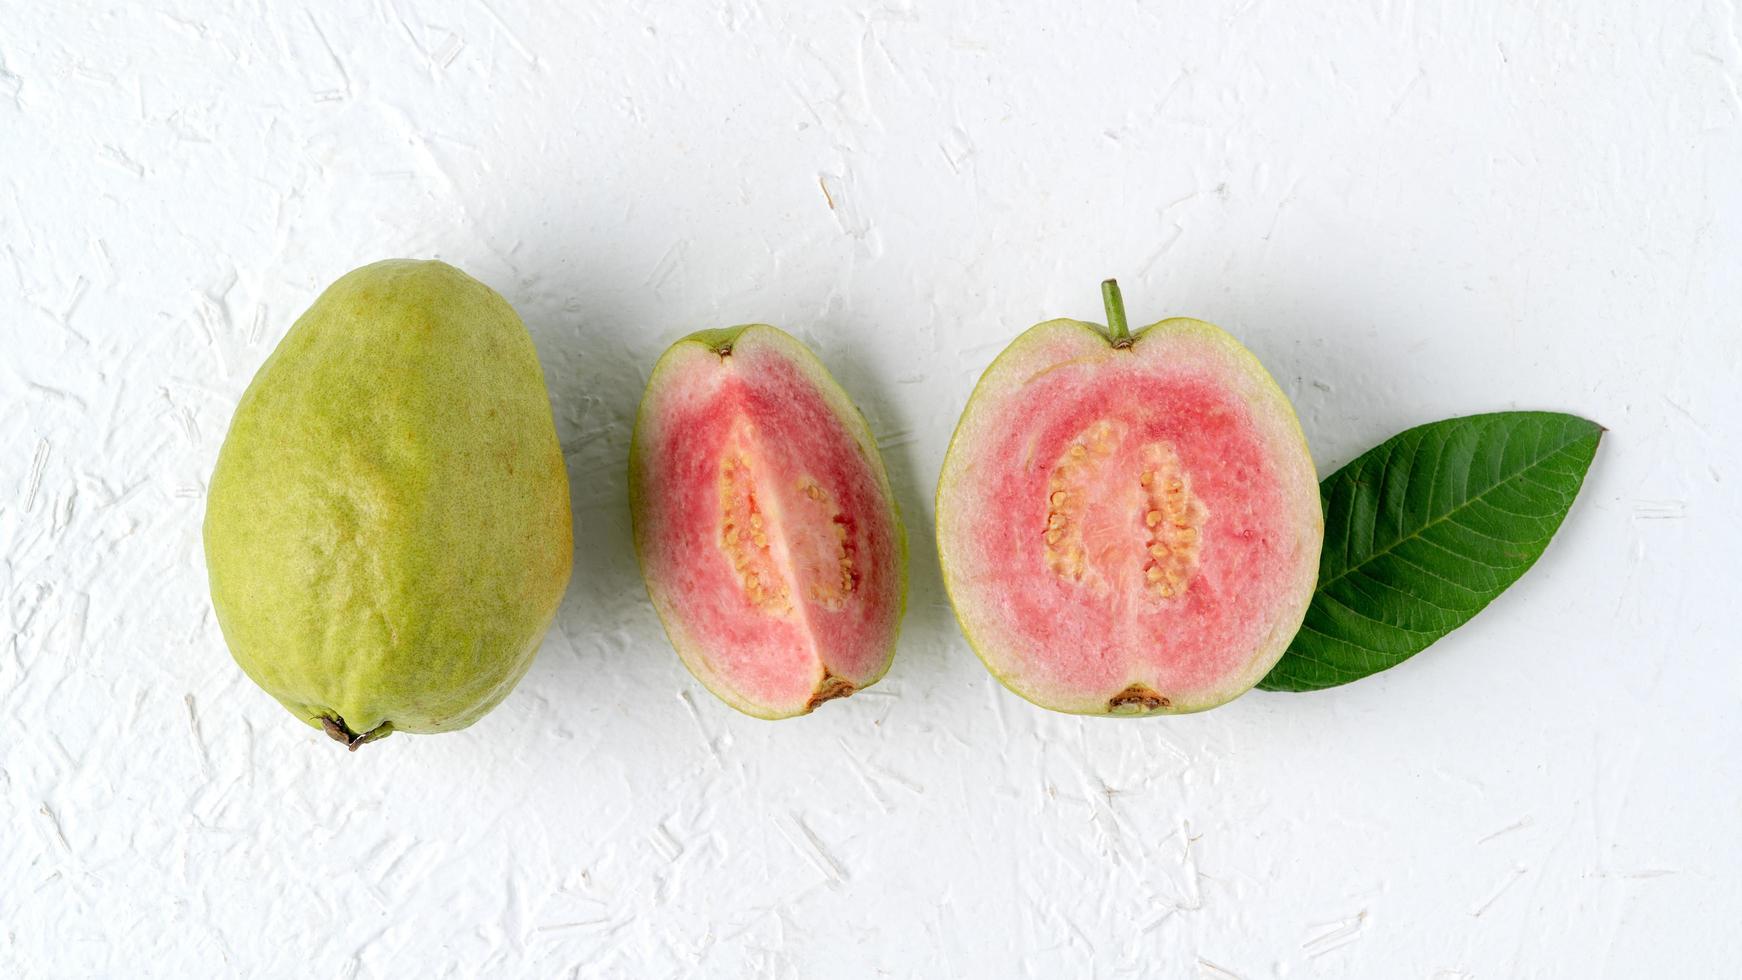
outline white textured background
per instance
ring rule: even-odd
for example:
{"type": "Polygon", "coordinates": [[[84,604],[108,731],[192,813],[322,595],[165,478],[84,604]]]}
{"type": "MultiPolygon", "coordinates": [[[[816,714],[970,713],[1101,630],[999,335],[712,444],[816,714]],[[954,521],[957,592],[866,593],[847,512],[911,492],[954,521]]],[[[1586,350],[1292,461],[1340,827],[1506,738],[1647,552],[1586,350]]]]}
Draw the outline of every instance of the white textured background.
{"type": "Polygon", "coordinates": [[[1742,960],[1742,673],[1736,597],[1742,548],[1742,12],[1734,2],[1220,2],[1003,4],[412,2],[294,4],[0,0],[0,973],[7,976],[1438,977],[1725,976],[1742,960]],[[949,431],[979,371],[1020,328],[1052,314],[1099,319],[1098,281],[1122,280],[1135,324],[1184,313],[1219,321],[1254,348],[1295,400],[1323,472],[1417,421],[1504,407],[1570,409],[1611,427],[1582,497],[1540,566],[1471,625],[1399,669],[1328,693],[1251,695],[1208,715],[1134,722],[1053,717],[999,689],[959,639],[935,570],[930,494],[949,431]],[[238,394],[298,312],[342,271],[385,256],[444,257],[497,287],[529,322],[547,373],[578,515],[575,579],[531,675],[496,713],[460,735],[395,737],[350,756],[254,690],[227,656],[208,605],[199,534],[206,480],[238,394]],[[912,528],[912,602],[897,663],[881,686],[801,720],[771,724],[736,716],[692,682],[662,638],[631,557],[623,484],[630,418],[652,360],[685,331],[753,319],[780,323],[811,343],[873,421],[912,528]]]}

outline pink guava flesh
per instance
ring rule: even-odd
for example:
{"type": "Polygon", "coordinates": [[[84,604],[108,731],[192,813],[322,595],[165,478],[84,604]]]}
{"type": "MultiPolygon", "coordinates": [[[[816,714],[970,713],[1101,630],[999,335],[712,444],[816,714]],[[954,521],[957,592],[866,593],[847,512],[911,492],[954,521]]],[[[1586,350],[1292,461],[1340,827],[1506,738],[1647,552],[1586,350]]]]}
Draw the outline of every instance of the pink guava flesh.
{"type": "Polygon", "coordinates": [[[888,668],[903,600],[902,539],[883,466],[861,417],[819,363],[796,341],[771,327],[757,326],[678,343],[661,360],[644,398],[632,454],[632,498],[637,544],[650,594],[684,663],[713,691],[739,709],[763,717],[788,717],[871,684],[888,668]]]}
{"type": "Polygon", "coordinates": [[[1322,526],[1313,468],[1291,408],[1254,358],[1219,330],[1197,321],[1168,321],[1140,334],[1128,348],[1116,348],[1089,325],[1055,320],[1034,329],[987,371],[952,444],[939,491],[939,540],[947,587],[970,640],[995,674],[1019,693],[1043,706],[1083,713],[1143,713],[1199,710],[1222,703],[1252,686],[1272,665],[1301,621],[1316,571],[1322,526]]]}

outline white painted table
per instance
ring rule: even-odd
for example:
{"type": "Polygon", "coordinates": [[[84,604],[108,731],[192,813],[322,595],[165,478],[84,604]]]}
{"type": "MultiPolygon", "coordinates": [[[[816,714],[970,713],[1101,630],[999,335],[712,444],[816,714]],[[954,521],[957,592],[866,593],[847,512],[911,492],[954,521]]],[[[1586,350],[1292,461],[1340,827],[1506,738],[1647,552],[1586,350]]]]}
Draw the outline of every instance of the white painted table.
{"type": "Polygon", "coordinates": [[[1732,975],[1742,957],[1742,629],[1737,629],[1742,473],[1742,15],[1722,2],[974,4],[418,2],[285,5],[8,0],[0,8],[0,593],[0,973],[7,976],[1610,977],[1732,975]],[[1580,502],[1538,568],[1470,626],[1399,669],[1329,693],[1249,696],[1207,715],[1133,722],[1049,716],[999,689],[964,646],[942,596],[930,533],[932,485],[953,423],[980,369],[1022,327],[1053,314],[1099,319],[1098,281],[1120,276],[1135,322],[1192,313],[1243,337],[1294,397],[1323,471],[1413,422],[1509,406],[1574,410],[1611,427],[1580,502]],[[494,715],[456,736],[392,738],[353,756],[292,720],[231,664],[208,607],[199,535],[205,483],[238,393],[297,313],[340,272],[383,256],[441,256],[496,286],[528,320],[549,377],[577,513],[576,573],[559,621],[529,677],[494,715]],[[780,323],[811,343],[872,419],[912,526],[912,598],[899,659],[881,686],[802,720],[772,725],[732,714],[686,676],[646,603],[629,542],[623,478],[630,419],[653,358],[682,332],[754,319],[780,323]]]}

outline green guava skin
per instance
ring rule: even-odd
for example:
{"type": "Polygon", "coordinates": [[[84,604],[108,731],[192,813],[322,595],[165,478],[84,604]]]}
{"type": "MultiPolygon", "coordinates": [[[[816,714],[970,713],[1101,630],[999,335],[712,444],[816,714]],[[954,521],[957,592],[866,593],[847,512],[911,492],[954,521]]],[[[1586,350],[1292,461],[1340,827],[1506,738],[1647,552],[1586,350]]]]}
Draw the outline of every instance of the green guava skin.
{"type": "Polygon", "coordinates": [[[396,731],[432,733],[466,728],[503,700],[527,670],[567,588],[573,549],[568,483],[544,380],[531,338],[508,302],[482,283],[439,261],[388,260],[356,269],[333,283],[295,323],[241,397],[210,482],[203,536],[214,609],[232,655],[248,676],[296,716],[352,747],[396,731]]]}

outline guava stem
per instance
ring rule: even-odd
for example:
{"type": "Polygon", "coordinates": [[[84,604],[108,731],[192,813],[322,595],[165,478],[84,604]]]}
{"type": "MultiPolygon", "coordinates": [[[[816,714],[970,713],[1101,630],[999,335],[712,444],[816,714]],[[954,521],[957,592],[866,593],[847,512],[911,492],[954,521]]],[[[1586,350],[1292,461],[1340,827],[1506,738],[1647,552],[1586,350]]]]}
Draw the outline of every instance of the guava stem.
{"type": "Polygon", "coordinates": [[[358,737],[357,733],[351,731],[341,718],[329,715],[324,715],[319,718],[324,731],[333,739],[348,747],[353,744],[358,737]]]}
{"type": "Polygon", "coordinates": [[[343,718],[336,715],[321,715],[320,720],[323,729],[331,738],[345,745],[353,753],[362,745],[385,737],[392,732],[392,722],[385,722],[368,732],[358,733],[354,731],[344,722],[343,718]]]}
{"type": "Polygon", "coordinates": [[[1115,347],[1128,346],[1131,341],[1122,295],[1116,281],[1112,278],[1102,282],[1102,293],[1107,319],[1107,324],[1112,342],[1115,347]]]}

